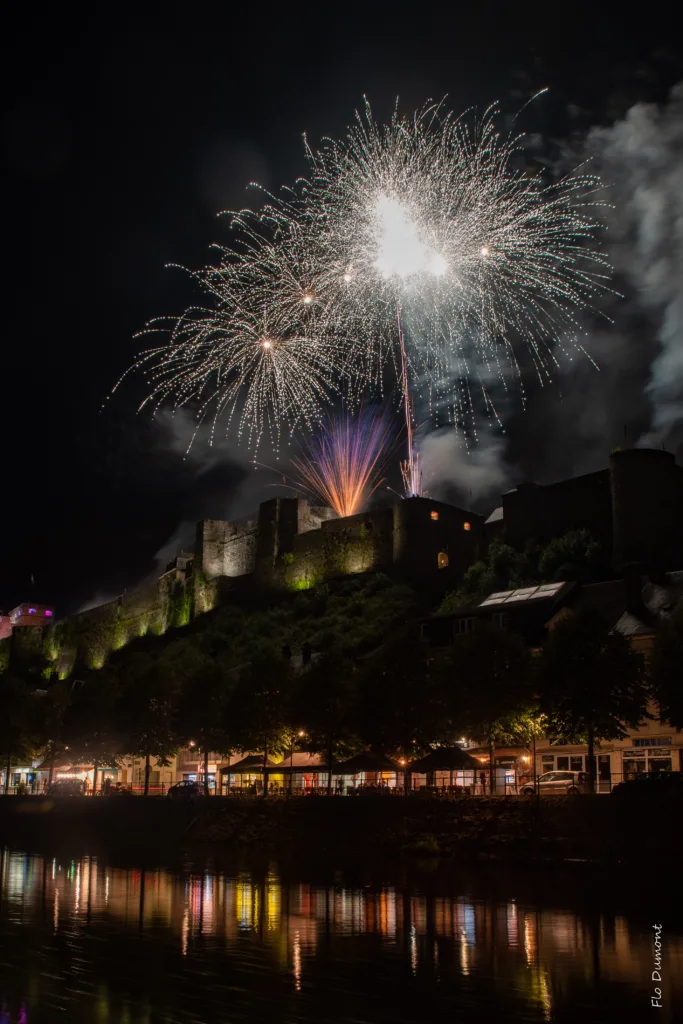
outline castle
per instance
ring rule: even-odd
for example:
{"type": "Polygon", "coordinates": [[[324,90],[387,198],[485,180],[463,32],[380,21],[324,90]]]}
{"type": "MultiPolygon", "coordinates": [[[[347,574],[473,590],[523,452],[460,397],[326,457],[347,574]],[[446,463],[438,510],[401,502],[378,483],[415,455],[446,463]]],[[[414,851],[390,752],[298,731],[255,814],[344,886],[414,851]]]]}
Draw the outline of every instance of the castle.
{"type": "Polygon", "coordinates": [[[315,506],[300,498],[277,498],[261,503],[257,518],[240,523],[206,519],[197,524],[195,552],[182,552],[159,578],[110,602],[35,630],[14,630],[12,638],[0,641],[0,671],[12,646],[12,658],[40,644],[64,679],[78,660],[93,668],[102,667],[111,651],[148,632],[162,634],[170,627],[183,625],[226,600],[239,600],[241,594],[298,591],[353,574],[380,571],[420,589],[443,593],[457,586],[468,567],[485,555],[492,540],[503,532],[507,542],[520,549],[528,539],[542,545],[572,529],[586,528],[610,555],[615,574],[639,579],[642,574],[660,574],[683,567],[683,470],[669,453],[648,448],[613,452],[608,469],[546,486],[524,483],[502,496],[502,503],[486,517],[425,497],[408,498],[390,506],[339,519],[330,508],[315,506]]]}

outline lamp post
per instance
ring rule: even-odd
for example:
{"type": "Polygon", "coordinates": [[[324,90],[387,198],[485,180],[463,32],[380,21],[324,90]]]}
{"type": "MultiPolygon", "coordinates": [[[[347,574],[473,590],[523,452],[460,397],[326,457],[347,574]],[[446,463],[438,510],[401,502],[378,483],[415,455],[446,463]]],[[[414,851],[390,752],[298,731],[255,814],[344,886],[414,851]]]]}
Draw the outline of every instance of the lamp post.
{"type": "Polygon", "coordinates": [[[303,738],[305,734],[304,730],[298,730],[296,737],[292,735],[290,750],[290,768],[289,791],[289,796],[292,795],[294,767],[293,765],[294,747],[296,738],[303,738]]]}
{"type": "MultiPolygon", "coordinates": [[[[408,773],[406,767],[407,762],[406,758],[399,759],[399,764],[402,766],[404,774],[403,785],[404,793],[406,793],[408,789],[408,773]]],[[[398,779],[397,781],[397,789],[398,787],[398,779]]]]}

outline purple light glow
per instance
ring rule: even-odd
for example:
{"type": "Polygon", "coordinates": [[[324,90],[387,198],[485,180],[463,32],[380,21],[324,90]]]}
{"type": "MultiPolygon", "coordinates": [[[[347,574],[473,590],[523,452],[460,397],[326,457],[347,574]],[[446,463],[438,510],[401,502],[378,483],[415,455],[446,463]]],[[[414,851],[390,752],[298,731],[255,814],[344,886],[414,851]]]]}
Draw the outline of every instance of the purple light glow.
{"type": "Polygon", "coordinates": [[[46,609],[44,614],[45,614],[46,617],[51,617],[53,613],[52,612],[50,609],[46,609]]]}

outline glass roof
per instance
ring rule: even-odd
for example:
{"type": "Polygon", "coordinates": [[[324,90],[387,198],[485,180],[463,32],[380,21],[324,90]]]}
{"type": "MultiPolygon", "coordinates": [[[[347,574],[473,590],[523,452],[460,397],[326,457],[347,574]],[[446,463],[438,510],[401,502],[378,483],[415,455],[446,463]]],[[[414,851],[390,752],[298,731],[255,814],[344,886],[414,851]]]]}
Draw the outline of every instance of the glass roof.
{"type": "Polygon", "coordinates": [[[524,601],[550,597],[557,593],[565,584],[563,580],[560,582],[493,593],[480,603],[479,607],[483,607],[505,603],[510,604],[524,601]]]}

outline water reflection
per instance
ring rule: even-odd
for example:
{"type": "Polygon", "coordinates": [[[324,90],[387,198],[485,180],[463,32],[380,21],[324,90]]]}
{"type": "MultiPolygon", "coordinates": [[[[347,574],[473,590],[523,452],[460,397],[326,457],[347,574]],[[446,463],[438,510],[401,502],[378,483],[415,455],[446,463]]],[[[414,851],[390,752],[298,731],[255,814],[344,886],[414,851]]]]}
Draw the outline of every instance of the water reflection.
{"type": "MultiPolygon", "coordinates": [[[[0,858],[0,938],[4,979],[0,992],[0,1024],[70,1018],[86,1022],[219,1022],[235,1020],[412,1022],[424,1019],[427,1004],[430,1021],[484,1019],[497,1004],[505,1007],[504,1019],[536,1021],[575,1019],[570,1007],[579,999],[582,1023],[642,1020],[649,1009],[652,948],[647,925],[606,913],[579,914],[517,902],[434,894],[387,886],[358,888],[294,883],[283,884],[274,867],[264,873],[207,871],[185,874],[163,870],[126,870],[106,865],[91,857],[66,860],[5,851],[0,858]]],[[[683,939],[667,935],[667,973],[670,983],[683,973],[683,939]]],[[[658,1020],[672,1019],[670,1003],[658,1020]]]]}

